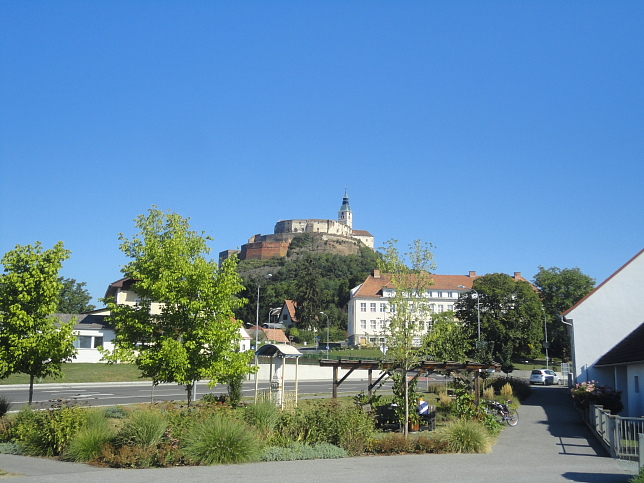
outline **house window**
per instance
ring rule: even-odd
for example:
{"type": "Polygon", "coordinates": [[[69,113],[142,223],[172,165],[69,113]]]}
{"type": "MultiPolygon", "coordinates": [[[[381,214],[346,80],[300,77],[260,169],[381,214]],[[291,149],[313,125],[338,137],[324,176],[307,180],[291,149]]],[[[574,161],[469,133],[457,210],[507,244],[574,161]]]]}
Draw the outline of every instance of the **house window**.
{"type": "Polygon", "coordinates": [[[454,309],[454,305],[452,304],[448,304],[447,309],[449,311],[453,311],[454,309]]]}
{"type": "Polygon", "coordinates": [[[386,326],[386,322],[383,318],[381,321],[380,319],[380,329],[384,329],[386,326]]]}
{"type": "Polygon", "coordinates": [[[636,375],[634,377],[634,389],[635,393],[639,393],[640,392],[639,381],[639,377],[640,376],[636,375]]]}
{"type": "Polygon", "coordinates": [[[360,328],[362,329],[366,329],[367,327],[367,321],[365,320],[360,320],[360,328]]]}
{"type": "Polygon", "coordinates": [[[429,310],[431,314],[435,313],[435,306],[436,305],[432,304],[429,306],[429,310]]]}
{"type": "Polygon", "coordinates": [[[360,303],[360,311],[362,312],[366,312],[366,303],[360,303]]]}
{"type": "Polygon", "coordinates": [[[74,342],[74,347],[80,349],[95,349],[103,346],[103,336],[85,336],[79,335],[74,342]]]}
{"type": "Polygon", "coordinates": [[[412,346],[415,347],[420,347],[421,345],[421,338],[419,337],[414,337],[412,341],[412,346]]]}
{"type": "Polygon", "coordinates": [[[449,298],[453,298],[454,297],[453,292],[448,292],[448,296],[449,298]]]}
{"type": "Polygon", "coordinates": [[[370,323],[371,329],[374,330],[378,327],[377,326],[376,320],[371,320],[370,323]]]}
{"type": "Polygon", "coordinates": [[[438,313],[442,313],[444,308],[442,304],[439,304],[437,308],[438,309],[438,313]]]}
{"type": "Polygon", "coordinates": [[[384,303],[380,303],[380,312],[383,313],[386,311],[386,304],[384,303]]]}
{"type": "Polygon", "coordinates": [[[376,312],[376,303],[370,303],[370,312],[376,312]]]}
{"type": "Polygon", "coordinates": [[[424,331],[425,329],[425,323],[423,321],[419,321],[421,322],[418,322],[418,327],[420,331],[424,331]]]}

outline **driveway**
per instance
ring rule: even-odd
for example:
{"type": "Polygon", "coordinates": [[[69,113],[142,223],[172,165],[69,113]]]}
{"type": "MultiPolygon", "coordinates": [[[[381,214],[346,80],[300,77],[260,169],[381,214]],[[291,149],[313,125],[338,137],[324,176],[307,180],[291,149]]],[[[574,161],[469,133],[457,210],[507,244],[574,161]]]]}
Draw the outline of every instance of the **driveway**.
{"type": "Polygon", "coordinates": [[[607,483],[628,482],[630,476],[619,463],[609,457],[577,416],[566,388],[555,386],[535,387],[532,395],[519,410],[520,420],[518,426],[503,430],[491,454],[481,455],[413,455],[267,463],[208,467],[186,467],[163,469],[131,470],[100,469],[84,465],[9,455],[0,455],[0,468],[28,476],[3,478],[3,483],[15,481],[46,482],[111,482],[126,478],[128,483],[145,482],[203,482],[207,481],[277,483],[292,481],[348,483],[392,483],[401,481],[477,483],[484,482],[596,482],[607,483]]]}

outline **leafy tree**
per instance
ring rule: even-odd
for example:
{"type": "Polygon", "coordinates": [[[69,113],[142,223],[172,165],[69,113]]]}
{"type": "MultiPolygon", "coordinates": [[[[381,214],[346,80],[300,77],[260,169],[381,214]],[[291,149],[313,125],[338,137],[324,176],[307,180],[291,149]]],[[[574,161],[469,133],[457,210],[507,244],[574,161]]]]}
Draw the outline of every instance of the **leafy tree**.
{"type": "Polygon", "coordinates": [[[433,256],[430,245],[417,240],[409,247],[410,251],[401,256],[396,246],[397,240],[388,240],[386,244],[379,266],[382,272],[389,275],[394,291],[394,296],[388,299],[388,310],[387,325],[383,332],[386,339],[386,362],[391,364],[391,370],[398,372],[403,383],[402,390],[404,405],[404,421],[403,430],[406,437],[408,429],[410,392],[408,382],[407,373],[415,367],[423,357],[419,342],[422,336],[421,322],[424,323],[428,319],[429,309],[424,293],[433,284],[429,272],[434,269],[433,256]]]}
{"type": "Polygon", "coordinates": [[[92,297],[85,288],[87,282],[78,282],[72,278],[66,278],[60,277],[59,280],[62,285],[58,298],[58,305],[56,311],[59,313],[74,314],[88,312],[94,310],[95,306],[89,303],[92,297]]]}
{"type": "MultiPolygon", "coordinates": [[[[481,339],[489,345],[494,344],[495,356],[500,359],[502,354],[507,355],[507,348],[502,352],[507,345],[512,344],[512,356],[530,357],[538,353],[542,328],[542,307],[538,296],[531,284],[525,281],[516,281],[508,275],[500,273],[493,273],[475,279],[473,287],[478,293],[478,302],[474,292],[463,293],[455,305],[455,314],[469,329],[471,334],[476,334],[478,322],[477,317],[477,301],[480,306],[481,339]]],[[[479,346],[480,351],[485,349],[479,346]]]]}
{"type": "Polygon", "coordinates": [[[174,213],[165,213],[153,207],[146,216],[140,214],[134,222],[140,233],[130,240],[120,234],[121,250],[132,259],[121,271],[137,282],[132,286],[141,299],[136,305],[117,305],[114,299],[105,300],[111,312],[109,318],[115,328],[115,352],[106,355],[108,360],[133,360],[141,370],[144,376],[152,378],[154,384],[165,382],[175,382],[186,386],[190,404],[194,380],[209,379],[210,388],[218,382],[228,382],[237,376],[248,373],[252,352],[239,353],[239,324],[233,317],[233,310],[246,302],[234,296],[244,288],[236,271],[237,258],[226,259],[218,269],[216,262],[205,258],[210,250],[205,243],[211,238],[190,230],[188,220],[174,213]],[[152,301],[160,303],[159,311],[152,311],[152,301]]]}
{"type": "Polygon", "coordinates": [[[460,321],[456,320],[453,311],[448,311],[436,314],[432,314],[432,330],[426,334],[423,340],[423,347],[430,360],[441,361],[447,361],[466,362],[469,353],[472,347],[468,331],[460,321]]]}
{"type": "Polygon", "coordinates": [[[319,315],[325,305],[327,297],[327,292],[324,287],[321,278],[321,271],[318,266],[316,258],[307,255],[303,257],[302,270],[299,277],[300,287],[296,298],[297,306],[297,317],[303,327],[308,329],[310,328],[320,330],[322,325],[319,315]]]}
{"type": "Polygon", "coordinates": [[[0,377],[4,378],[15,373],[28,374],[30,379],[29,396],[29,406],[32,402],[34,379],[49,376],[56,378],[62,375],[61,367],[63,363],[70,360],[75,355],[73,330],[74,320],[57,328],[55,320],[49,316],[56,311],[61,284],[58,274],[64,260],[69,257],[70,252],[59,241],[53,248],[44,250],[38,241],[35,245],[18,246],[5,254],[2,260],[4,272],[0,281],[0,377]]]}
{"type": "Polygon", "coordinates": [[[562,358],[570,357],[570,342],[564,326],[560,323],[559,315],[571,307],[586,295],[594,288],[595,280],[581,272],[579,268],[561,269],[554,267],[547,269],[540,266],[539,271],[534,278],[534,283],[539,289],[546,316],[548,333],[548,337],[550,344],[549,355],[562,358]]]}

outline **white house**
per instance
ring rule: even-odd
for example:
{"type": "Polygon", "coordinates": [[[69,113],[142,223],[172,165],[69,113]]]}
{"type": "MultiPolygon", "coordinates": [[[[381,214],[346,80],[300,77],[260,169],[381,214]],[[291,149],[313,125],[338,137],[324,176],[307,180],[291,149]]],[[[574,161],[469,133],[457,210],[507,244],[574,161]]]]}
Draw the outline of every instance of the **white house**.
{"type": "Polygon", "coordinates": [[[644,302],[644,248],[635,256],[571,308],[562,313],[563,322],[571,328],[573,361],[573,376],[576,383],[593,380],[609,385],[623,392],[622,399],[624,406],[623,415],[644,416],[644,402],[642,396],[644,376],[644,302]]]}
{"type": "MultiPolygon", "coordinates": [[[[77,350],[77,357],[71,362],[92,363],[101,362],[101,357],[98,346],[108,350],[114,350],[114,341],[115,336],[114,328],[110,326],[106,320],[110,312],[107,307],[83,314],[54,314],[54,317],[62,322],[68,322],[75,318],[74,332],[76,336],[74,346],[77,350]]],[[[128,278],[123,278],[109,285],[105,297],[114,297],[117,304],[135,305],[140,299],[132,287],[136,281],[128,278]]],[[[240,325],[239,331],[240,335],[239,350],[243,352],[251,349],[251,338],[247,331],[240,325]]],[[[151,308],[151,314],[161,313],[161,304],[152,301],[151,308]]]]}
{"type": "MultiPolygon", "coordinates": [[[[348,341],[350,346],[373,345],[380,345],[386,342],[383,333],[388,323],[389,301],[395,294],[395,289],[391,282],[391,275],[375,270],[362,284],[352,289],[348,306],[348,341]]],[[[472,290],[473,281],[478,277],[474,271],[470,271],[468,275],[448,275],[430,274],[432,283],[423,296],[424,300],[429,306],[429,313],[440,313],[446,311],[453,311],[460,294],[472,290]]],[[[420,336],[431,330],[432,322],[431,317],[421,324],[420,336]]],[[[519,272],[514,272],[515,281],[526,281],[519,272]]],[[[419,336],[418,345],[421,342],[419,336]]]]}

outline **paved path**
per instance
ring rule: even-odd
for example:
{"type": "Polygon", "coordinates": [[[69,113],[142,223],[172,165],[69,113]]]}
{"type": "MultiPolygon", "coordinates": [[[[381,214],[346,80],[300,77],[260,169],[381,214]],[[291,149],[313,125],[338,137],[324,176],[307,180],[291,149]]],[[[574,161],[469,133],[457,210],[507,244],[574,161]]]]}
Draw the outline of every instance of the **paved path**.
{"type": "Polygon", "coordinates": [[[574,411],[567,389],[562,386],[535,387],[533,394],[519,410],[520,420],[517,427],[504,429],[491,455],[414,455],[268,463],[207,467],[186,467],[163,469],[131,470],[102,469],[84,465],[10,455],[0,455],[0,468],[27,476],[3,478],[3,483],[16,481],[73,483],[90,481],[97,483],[125,480],[129,483],[144,482],[202,482],[206,481],[276,483],[291,481],[347,483],[410,482],[506,483],[529,482],[596,482],[607,483],[628,482],[630,475],[604,452],[574,411]]]}

